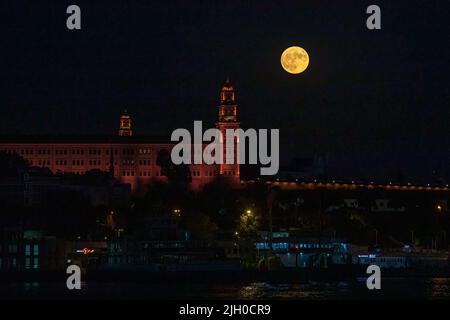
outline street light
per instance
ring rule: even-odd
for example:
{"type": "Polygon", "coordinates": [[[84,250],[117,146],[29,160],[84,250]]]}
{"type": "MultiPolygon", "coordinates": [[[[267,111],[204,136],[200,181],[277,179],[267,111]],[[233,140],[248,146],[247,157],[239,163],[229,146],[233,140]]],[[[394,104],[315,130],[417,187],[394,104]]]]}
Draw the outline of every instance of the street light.
{"type": "Polygon", "coordinates": [[[174,209],[173,211],[174,215],[178,216],[179,218],[181,215],[181,210],[179,209],[174,209]]]}

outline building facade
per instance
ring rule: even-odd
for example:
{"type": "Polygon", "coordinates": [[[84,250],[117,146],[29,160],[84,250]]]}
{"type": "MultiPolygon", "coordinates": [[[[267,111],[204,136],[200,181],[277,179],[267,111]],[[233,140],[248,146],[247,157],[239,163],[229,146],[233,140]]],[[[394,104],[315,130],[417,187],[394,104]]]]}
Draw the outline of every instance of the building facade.
{"type": "MultiPolygon", "coordinates": [[[[167,178],[158,164],[158,155],[163,151],[170,152],[175,143],[164,137],[155,137],[135,136],[132,126],[132,117],[125,111],[121,117],[117,135],[105,137],[95,136],[58,137],[54,136],[28,136],[0,137],[0,152],[15,153],[26,159],[30,166],[45,167],[49,169],[54,173],[71,173],[82,174],[94,169],[109,172],[120,181],[131,185],[133,191],[142,190],[145,186],[154,182],[166,182],[167,178]]],[[[200,190],[204,185],[219,179],[225,180],[232,185],[238,186],[240,182],[240,174],[239,165],[235,164],[188,164],[192,190],[200,190]]],[[[229,128],[240,128],[237,119],[237,106],[235,98],[235,90],[228,79],[220,91],[220,103],[218,110],[217,128],[223,132],[229,128]]],[[[226,145],[222,144],[224,158],[226,145]]],[[[238,150],[236,141],[235,150],[238,150]]]]}

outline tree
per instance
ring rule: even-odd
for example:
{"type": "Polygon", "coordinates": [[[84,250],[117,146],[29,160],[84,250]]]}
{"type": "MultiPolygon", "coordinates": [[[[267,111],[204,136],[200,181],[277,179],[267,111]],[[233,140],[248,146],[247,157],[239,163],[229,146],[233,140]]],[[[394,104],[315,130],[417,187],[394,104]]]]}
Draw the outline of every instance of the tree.
{"type": "Polygon", "coordinates": [[[157,157],[156,163],[161,169],[161,175],[166,176],[170,185],[175,189],[179,189],[186,190],[189,184],[192,180],[191,174],[190,170],[188,166],[184,164],[176,165],[171,161],[170,154],[168,150],[163,149],[158,152],[157,157]]]}
{"type": "Polygon", "coordinates": [[[19,170],[25,168],[29,166],[28,161],[23,158],[16,153],[12,153],[12,154],[2,151],[1,153],[0,151],[0,177],[10,177],[17,176],[19,170]]]}
{"type": "Polygon", "coordinates": [[[209,240],[213,239],[218,229],[217,225],[210,220],[210,217],[202,213],[199,213],[190,215],[184,218],[183,226],[191,232],[194,239],[203,240],[209,240]]]}
{"type": "Polygon", "coordinates": [[[246,210],[245,212],[241,214],[239,224],[239,228],[238,232],[239,236],[243,237],[244,238],[251,238],[255,236],[257,231],[258,231],[259,225],[259,217],[255,215],[253,211],[251,210],[246,210]]]}

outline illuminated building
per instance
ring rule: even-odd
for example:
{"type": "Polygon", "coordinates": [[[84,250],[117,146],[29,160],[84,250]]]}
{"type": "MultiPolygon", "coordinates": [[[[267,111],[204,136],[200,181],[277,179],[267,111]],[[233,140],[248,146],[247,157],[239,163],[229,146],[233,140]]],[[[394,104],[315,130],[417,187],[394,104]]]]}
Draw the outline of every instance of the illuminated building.
{"type": "MultiPolygon", "coordinates": [[[[133,131],[131,117],[126,111],[120,118],[119,128],[117,136],[104,137],[98,136],[77,136],[73,137],[35,136],[0,137],[0,151],[17,154],[28,160],[30,166],[47,167],[54,173],[70,173],[83,174],[90,170],[97,169],[108,172],[120,181],[131,185],[133,191],[141,190],[145,186],[154,182],[162,182],[167,181],[167,177],[163,175],[162,169],[157,163],[158,155],[162,151],[170,151],[175,144],[169,138],[136,136],[133,131]]],[[[206,184],[220,178],[235,186],[239,184],[240,172],[238,164],[223,165],[191,164],[189,168],[192,190],[199,190],[206,184]]],[[[238,128],[237,115],[237,105],[235,99],[235,91],[228,79],[220,91],[219,117],[216,125],[223,132],[228,128],[238,128]]]]}
{"type": "Polygon", "coordinates": [[[132,128],[131,119],[130,115],[128,115],[127,111],[125,108],[124,114],[120,117],[120,121],[118,133],[119,136],[131,136],[133,135],[132,128]]]}
{"type": "MultiPolygon", "coordinates": [[[[239,123],[237,120],[237,105],[235,99],[235,91],[228,78],[221,91],[220,96],[219,117],[216,126],[222,133],[222,139],[221,143],[224,160],[227,156],[225,145],[226,139],[226,130],[230,129],[234,130],[239,128],[239,123]]],[[[233,180],[239,180],[240,173],[239,170],[239,165],[225,163],[220,165],[219,171],[221,175],[233,180]]],[[[238,138],[235,138],[234,147],[234,163],[237,163],[238,157],[238,145],[239,143],[238,138]]]]}

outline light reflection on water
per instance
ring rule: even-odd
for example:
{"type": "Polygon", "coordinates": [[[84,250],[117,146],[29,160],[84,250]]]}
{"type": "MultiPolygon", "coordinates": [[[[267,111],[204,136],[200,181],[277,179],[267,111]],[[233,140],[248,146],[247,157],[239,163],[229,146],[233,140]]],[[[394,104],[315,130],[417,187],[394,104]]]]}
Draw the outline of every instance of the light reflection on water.
{"type": "Polygon", "coordinates": [[[432,278],[434,279],[429,279],[429,286],[427,287],[428,291],[427,292],[427,296],[432,299],[434,298],[441,299],[450,299],[450,292],[449,287],[450,279],[446,278],[432,278]]]}
{"type": "Polygon", "coordinates": [[[367,290],[364,278],[353,281],[328,282],[324,281],[310,281],[299,283],[291,283],[279,284],[260,282],[256,283],[238,284],[159,284],[133,283],[92,283],[82,282],[82,290],[74,290],[70,291],[66,289],[65,283],[41,283],[37,282],[15,283],[0,283],[0,299],[77,299],[81,298],[110,299],[240,299],[270,299],[283,300],[287,299],[304,300],[353,299],[450,299],[450,278],[391,278],[382,280],[382,290],[367,290]]]}

